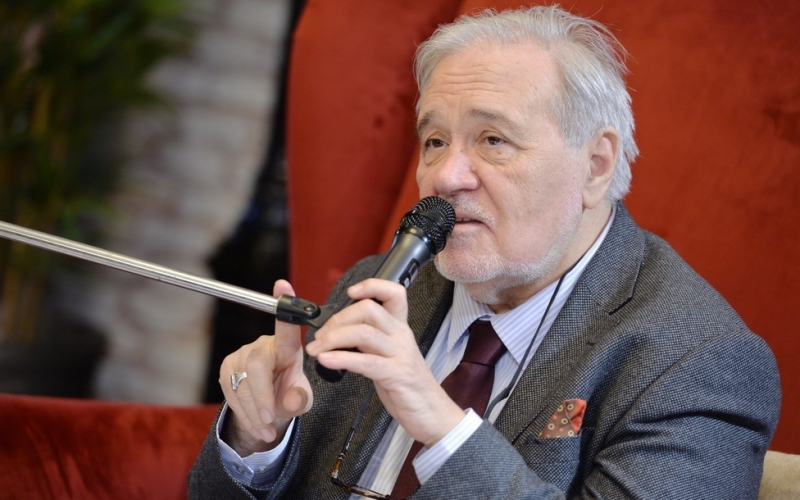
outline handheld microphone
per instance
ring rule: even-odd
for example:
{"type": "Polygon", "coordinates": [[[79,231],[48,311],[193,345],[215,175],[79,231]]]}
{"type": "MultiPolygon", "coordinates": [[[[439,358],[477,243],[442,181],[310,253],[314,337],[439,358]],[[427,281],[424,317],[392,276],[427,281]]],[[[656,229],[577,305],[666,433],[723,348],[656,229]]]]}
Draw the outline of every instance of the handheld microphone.
{"type": "MultiPolygon", "coordinates": [[[[391,247],[373,277],[399,283],[407,288],[417,275],[420,269],[430,262],[445,246],[447,238],[455,225],[455,211],[447,201],[439,197],[431,196],[422,199],[402,218],[391,247]]],[[[316,371],[324,379],[330,382],[338,382],[345,375],[345,370],[328,369],[317,362],[316,371]]],[[[336,308],[336,312],[352,304],[353,300],[349,299],[336,308]]]]}

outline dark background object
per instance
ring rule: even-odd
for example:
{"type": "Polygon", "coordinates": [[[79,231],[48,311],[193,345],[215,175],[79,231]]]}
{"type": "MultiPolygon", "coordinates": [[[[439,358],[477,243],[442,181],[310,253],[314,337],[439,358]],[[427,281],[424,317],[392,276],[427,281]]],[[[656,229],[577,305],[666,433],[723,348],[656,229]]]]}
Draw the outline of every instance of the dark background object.
{"type": "MultiPolygon", "coordinates": [[[[285,116],[286,75],[288,55],[291,48],[291,34],[306,0],[294,0],[291,5],[290,27],[285,44],[280,91],[274,123],[263,170],[259,176],[252,200],[231,238],[222,245],[209,262],[216,280],[271,295],[274,281],[288,278],[288,221],[286,191],[285,116]]],[[[218,384],[219,367],[226,356],[243,345],[252,342],[262,335],[274,335],[274,316],[237,304],[221,300],[216,300],[212,328],[212,343],[208,367],[204,401],[209,404],[223,401],[223,394],[218,384]]]]}

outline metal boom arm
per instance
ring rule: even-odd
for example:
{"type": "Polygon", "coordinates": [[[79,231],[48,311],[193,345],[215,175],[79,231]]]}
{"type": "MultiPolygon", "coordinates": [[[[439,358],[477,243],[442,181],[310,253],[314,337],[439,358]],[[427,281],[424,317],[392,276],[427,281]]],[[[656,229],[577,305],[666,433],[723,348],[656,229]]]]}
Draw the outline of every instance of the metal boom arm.
{"type": "Polygon", "coordinates": [[[297,324],[319,327],[330,314],[324,314],[320,317],[321,308],[312,302],[290,296],[275,297],[214,280],[200,277],[63,238],[0,221],[0,237],[42,248],[169,284],[251,307],[277,316],[280,320],[297,324]]]}

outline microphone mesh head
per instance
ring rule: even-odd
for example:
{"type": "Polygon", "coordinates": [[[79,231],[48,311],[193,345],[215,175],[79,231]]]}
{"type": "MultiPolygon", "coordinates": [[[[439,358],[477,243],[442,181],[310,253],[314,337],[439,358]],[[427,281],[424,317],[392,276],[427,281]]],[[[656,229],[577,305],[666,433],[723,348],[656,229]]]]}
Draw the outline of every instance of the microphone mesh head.
{"type": "Polygon", "coordinates": [[[403,217],[400,224],[400,228],[407,227],[415,227],[420,229],[428,236],[435,246],[435,250],[434,254],[439,253],[445,246],[446,240],[453,228],[455,223],[455,213],[450,203],[439,197],[431,196],[422,199],[403,217]]]}

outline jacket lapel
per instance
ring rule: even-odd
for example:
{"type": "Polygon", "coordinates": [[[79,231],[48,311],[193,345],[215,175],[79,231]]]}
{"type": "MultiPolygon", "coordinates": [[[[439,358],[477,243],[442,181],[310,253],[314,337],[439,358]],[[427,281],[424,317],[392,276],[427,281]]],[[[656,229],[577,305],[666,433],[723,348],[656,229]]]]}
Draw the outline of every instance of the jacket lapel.
{"type": "Polygon", "coordinates": [[[527,427],[532,426],[537,430],[542,428],[560,401],[569,397],[583,397],[579,394],[574,394],[558,399],[557,394],[561,389],[561,379],[572,370],[573,366],[583,358],[597,328],[598,319],[602,317],[596,309],[596,305],[582,296],[577,296],[578,285],[567,302],[526,369],[495,424],[498,430],[513,444],[527,427]]]}
{"type": "MultiPolygon", "coordinates": [[[[529,426],[538,434],[557,407],[565,398],[588,398],[589,394],[574,394],[583,386],[589,386],[575,379],[575,366],[585,361],[598,337],[609,331],[615,322],[613,314],[631,300],[644,252],[644,234],[634,223],[620,202],[612,226],[605,240],[585,270],[507,402],[494,426],[513,444],[529,426]],[[569,384],[563,383],[566,378],[571,379],[569,384]]],[[[586,372],[583,376],[594,379],[596,374],[586,372]]]]}

